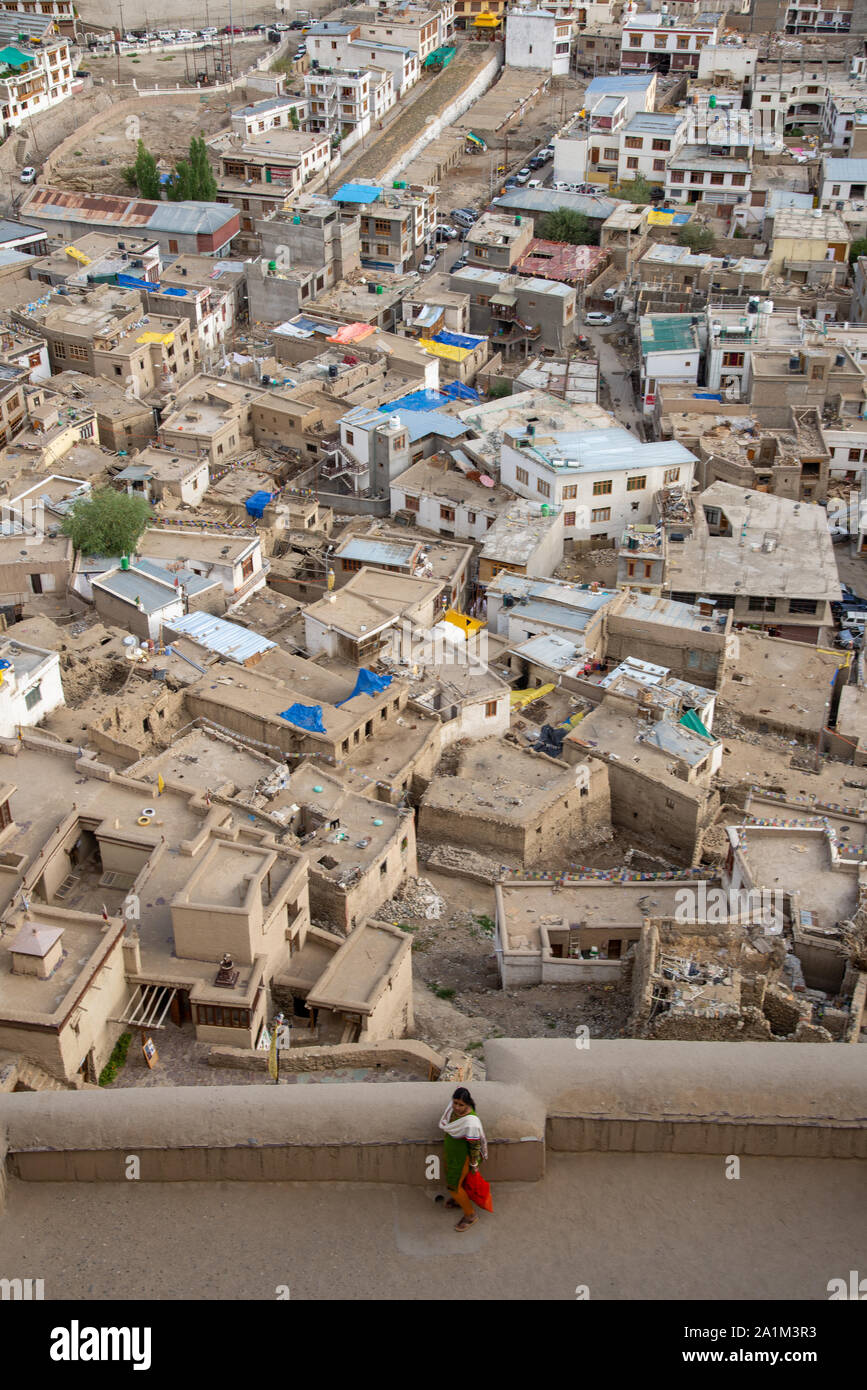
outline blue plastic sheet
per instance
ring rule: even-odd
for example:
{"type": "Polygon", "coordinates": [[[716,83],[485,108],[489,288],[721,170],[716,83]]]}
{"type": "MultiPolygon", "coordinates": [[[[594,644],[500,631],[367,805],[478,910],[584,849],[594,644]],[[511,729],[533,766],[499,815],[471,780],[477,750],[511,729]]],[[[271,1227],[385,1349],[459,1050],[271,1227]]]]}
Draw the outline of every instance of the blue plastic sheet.
{"type": "Polygon", "coordinates": [[[312,732],[325,733],[322,717],[322,707],[318,705],[309,706],[298,703],[294,703],[284,711],[280,712],[280,716],[296,726],[312,732]]]}
{"type": "Polygon", "coordinates": [[[343,705],[360,694],[366,694],[370,695],[380,693],[390,686],[393,678],[389,675],[378,675],[367,668],[359,668],[357,678],[354,689],[346,699],[338,703],[343,705]]]}
{"type": "Polygon", "coordinates": [[[245,507],[248,514],[254,518],[261,519],[268,504],[271,502],[273,494],[265,491],[257,491],[246,500],[245,507]]]}
{"type": "Polygon", "coordinates": [[[446,331],[442,331],[433,336],[432,341],[443,344],[472,350],[483,340],[483,336],[460,334],[446,331]]]}
{"type": "Polygon", "coordinates": [[[458,381],[454,381],[443,387],[443,393],[448,400],[460,400],[477,401],[480,399],[479,394],[474,388],[469,387],[458,381]]]}

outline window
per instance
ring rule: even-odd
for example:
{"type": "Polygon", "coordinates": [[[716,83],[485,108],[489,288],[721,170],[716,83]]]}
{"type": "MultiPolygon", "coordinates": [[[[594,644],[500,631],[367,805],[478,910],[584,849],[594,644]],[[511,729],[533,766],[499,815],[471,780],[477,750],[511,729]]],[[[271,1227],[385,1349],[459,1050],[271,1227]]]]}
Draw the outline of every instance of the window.
{"type": "Polygon", "coordinates": [[[345,432],[345,442],[349,445],[353,445],[354,441],[354,434],[352,430],[347,429],[345,432]]]}
{"type": "Polygon", "coordinates": [[[564,527],[573,527],[576,523],[576,514],[573,510],[565,513],[564,518],[564,527]]]}
{"type": "Polygon", "coordinates": [[[748,602],[748,607],[749,611],[775,611],[776,603],[776,599],[762,596],[750,596],[748,602]]]}
{"type": "Polygon", "coordinates": [[[789,612],[809,615],[817,613],[817,601],[813,600],[797,599],[791,599],[789,602],[789,612]]]}
{"type": "Polygon", "coordinates": [[[404,505],[405,509],[418,512],[420,507],[420,499],[417,497],[405,495],[404,505]]]}
{"type": "Polygon", "coordinates": [[[577,498],[577,484],[563,486],[562,495],[563,500],[571,500],[577,498]]]}
{"type": "Polygon", "coordinates": [[[542,479],[537,481],[537,490],[539,494],[546,497],[550,497],[550,484],[542,479]]]}
{"type": "Polygon", "coordinates": [[[680,472],[680,468],[672,468],[666,470],[664,474],[664,485],[676,483],[679,479],[680,472]]]}
{"type": "Polygon", "coordinates": [[[498,702],[495,699],[486,703],[485,708],[485,718],[495,717],[497,713],[498,702]]]}
{"type": "Polygon", "coordinates": [[[177,254],[179,249],[177,240],[171,239],[169,241],[169,253],[177,254]]]}
{"type": "Polygon", "coordinates": [[[607,160],[612,160],[616,161],[619,157],[619,149],[615,147],[613,148],[605,148],[604,153],[604,158],[607,160]]]}
{"type": "Polygon", "coordinates": [[[862,453],[861,449],[849,449],[848,458],[850,462],[860,462],[862,453]]]}
{"type": "Polygon", "coordinates": [[[652,149],[654,152],[659,151],[670,151],[670,140],[664,139],[654,139],[652,142],[652,149]]]}
{"type": "Polygon", "coordinates": [[[440,519],[450,521],[455,521],[455,509],[452,507],[441,505],[440,508],[440,519]]]}
{"type": "Polygon", "coordinates": [[[630,34],[630,47],[635,48],[641,48],[642,36],[639,34],[630,34]]]}
{"type": "Polygon", "coordinates": [[[654,47],[658,50],[665,50],[667,46],[667,35],[656,35],[654,39],[654,47]]]}
{"type": "Polygon", "coordinates": [[[685,175],[683,171],[674,170],[670,170],[671,183],[682,183],[685,179],[685,175]]]}
{"type": "Polygon", "coordinates": [[[644,490],[646,486],[646,475],[641,475],[633,478],[627,479],[626,491],[644,490]]]}
{"type": "Polygon", "coordinates": [[[643,140],[639,137],[626,137],[625,142],[626,148],[633,149],[643,149],[643,140]]]}
{"type": "MultiPolygon", "coordinates": [[[[88,355],[86,346],[77,344],[69,344],[69,356],[81,360],[86,360],[88,355]]],[[[121,371],[118,367],[117,371],[121,371]]]]}
{"type": "Polygon", "coordinates": [[[639,162],[637,157],[629,157],[626,162],[627,168],[630,170],[637,170],[638,168],[639,162]]]}
{"type": "Polygon", "coordinates": [[[612,490],[612,480],[604,480],[594,482],[592,491],[594,496],[611,494],[612,490]]]}
{"type": "Polygon", "coordinates": [[[516,471],[516,478],[518,482],[524,485],[528,485],[529,477],[528,470],[517,466],[516,471]]]}
{"type": "Polygon", "coordinates": [[[196,1004],[196,1023],[221,1027],[244,1028],[250,1029],[250,1013],[249,1009],[242,1009],[196,1004]]]}
{"type": "Polygon", "coordinates": [[[29,689],[25,694],[25,705],[28,710],[34,709],[41,701],[41,683],[37,682],[34,686],[29,689]]]}
{"type": "Polygon", "coordinates": [[[745,354],[741,352],[727,352],[723,354],[722,363],[724,367],[743,367],[745,359],[745,354]]]}
{"type": "Polygon", "coordinates": [[[719,186],[724,184],[724,174],[720,172],[711,172],[710,179],[710,185],[719,186]]]}
{"type": "Polygon", "coordinates": [[[704,184],[704,173],[701,171],[690,173],[690,184],[704,184]]]}
{"type": "Polygon", "coordinates": [[[653,170],[657,172],[663,172],[666,168],[666,162],[662,159],[657,159],[653,161],[653,170]]]}
{"type": "Polygon", "coordinates": [[[600,508],[591,510],[591,521],[595,523],[598,522],[604,522],[610,520],[611,512],[611,508],[600,508]]]}
{"type": "Polygon", "coordinates": [[[245,580],[252,575],[254,566],[254,560],[252,555],[242,561],[242,579],[245,580]]]}
{"type": "Polygon", "coordinates": [[[347,559],[341,557],[341,564],[343,572],[353,571],[353,572],[361,570],[362,562],[356,559],[347,559]]]}
{"type": "Polygon", "coordinates": [[[467,518],[468,524],[475,524],[476,520],[476,513],[470,510],[467,514],[467,518]]]}
{"type": "Polygon", "coordinates": [[[746,173],[733,173],[731,180],[732,185],[740,187],[746,185],[746,173]]]}
{"type": "Polygon", "coordinates": [[[689,46],[689,37],[680,36],[677,40],[677,48],[681,51],[687,50],[689,46]]]}

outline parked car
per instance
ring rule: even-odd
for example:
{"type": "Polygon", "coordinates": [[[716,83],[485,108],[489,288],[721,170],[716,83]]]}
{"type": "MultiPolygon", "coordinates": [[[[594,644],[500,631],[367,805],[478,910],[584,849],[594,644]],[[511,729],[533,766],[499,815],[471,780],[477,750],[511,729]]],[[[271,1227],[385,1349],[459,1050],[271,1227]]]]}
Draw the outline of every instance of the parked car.
{"type": "Polygon", "coordinates": [[[91,75],[89,70],[83,69],[76,69],[73,75],[77,78],[86,78],[91,75]]]}
{"type": "Polygon", "coordinates": [[[306,45],[302,45],[297,48],[295,54],[295,59],[301,59],[305,57],[307,53],[306,45]]]}
{"type": "Polygon", "coordinates": [[[243,34],[243,29],[237,26],[226,25],[219,31],[224,34],[243,34]]]}
{"type": "Polygon", "coordinates": [[[468,210],[459,208],[450,213],[450,218],[460,226],[466,228],[472,227],[477,219],[475,215],[468,210]]]}
{"type": "Polygon", "coordinates": [[[26,166],[21,170],[20,177],[20,182],[23,184],[31,184],[35,183],[37,175],[34,167],[30,166],[26,166]]]}
{"type": "Polygon", "coordinates": [[[603,295],[604,298],[609,301],[613,301],[617,299],[618,291],[616,287],[610,287],[604,290],[603,295]]]}
{"type": "Polygon", "coordinates": [[[513,176],[506,180],[503,186],[505,190],[510,191],[517,189],[520,185],[517,176],[513,176]]]}
{"type": "Polygon", "coordinates": [[[459,231],[455,228],[443,223],[436,226],[435,231],[435,236],[437,241],[451,241],[457,239],[459,235],[459,231]]]}
{"type": "Polygon", "coordinates": [[[202,38],[208,40],[217,36],[219,31],[216,27],[208,27],[199,31],[202,38]]]}
{"type": "Polygon", "coordinates": [[[157,36],[159,40],[164,43],[171,43],[175,41],[175,35],[174,31],[159,31],[157,36]]]}
{"type": "Polygon", "coordinates": [[[547,161],[542,155],[535,155],[528,160],[528,166],[531,170],[535,171],[542,168],[547,161]]]}
{"type": "Polygon", "coordinates": [[[132,33],[126,33],[124,36],[124,42],[128,44],[134,44],[139,42],[139,35],[132,33]]]}
{"type": "Polygon", "coordinates": [[[468,256],[462,256],[452,264],[451,271],[454,272],[465,268],[468,263],[468,256]]]}
{"type": "Polygon", "coordinates": [[[421,260],[419,267],[419,274],[425,274],[429,273],[436,267],[437,261],[437,255],[434,253],[429,253],[421,260]]]}
{"type": "Polygon", "coordinates": [[[281,32],[287,31],[291,28],[301,28],[302,26],[300,21],[295,21],[292,25],[281,22],[274,24],[272,27],[281,32]]]}
{"type": "Polygon", "coordinates": [[[553,158],[555,152],[553,144],[546,145],[539,153],[541,157],[547,161],[553,158]]]}
{"type": "Polygon", "coordinates": [[[452,214],[453,218],[457,213],[474,223],[478,220],[480,214],[472,208],[463,207],[455,209],[452,214]]]}
{"type": "Polygon", "coordinates": [[[533,189],[533,190],[542,188],[542,181],[538,179],[530,179],[527,185],[528,189],[533,189]]]}
{"type": "Polygon", "coordinates": [[[297,19],[290,22],[289,26],[288,26],[290,30],[297,30],[303,28],[303,22],[297,19]]]}
{"type": "Polygon", "coordinates": [[[613,316],[597,311],[591,311],[585,314],[584,320],[586,324],[597,327],[610,326],[613,322],[613,316]]]}
{"type": "Polygon", "coordinates": [[[194,32],[186,29],[178,30],[177,37],[178,42],[183,42],[187,43],[195,41],[196,36],[194,32]]]}
{"type": "Polygon", "coordinates": [[[530,168],[525,166],[515,176],[517,183],[522,186],[527,184],[531,176],[532,172],[530,168]]]}

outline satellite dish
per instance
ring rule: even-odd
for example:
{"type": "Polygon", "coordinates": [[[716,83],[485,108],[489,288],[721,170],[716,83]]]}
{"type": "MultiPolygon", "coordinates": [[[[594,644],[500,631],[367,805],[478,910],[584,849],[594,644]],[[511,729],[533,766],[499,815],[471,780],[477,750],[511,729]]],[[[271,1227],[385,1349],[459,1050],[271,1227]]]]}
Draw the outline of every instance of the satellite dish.
{"type": "Polygon", "coordinates": [[[138,639],[133,635],[128,635],[123,638],[122,646],[129,648],[138,645],[138,639]]]}

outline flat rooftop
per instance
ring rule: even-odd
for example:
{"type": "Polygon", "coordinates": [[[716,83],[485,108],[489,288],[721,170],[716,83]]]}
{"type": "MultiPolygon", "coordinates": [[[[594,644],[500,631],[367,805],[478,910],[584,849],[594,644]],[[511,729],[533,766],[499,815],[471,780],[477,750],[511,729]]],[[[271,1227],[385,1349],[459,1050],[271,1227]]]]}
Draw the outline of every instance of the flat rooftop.
{"type": "Polygon", "coordinates": [[[738,636],[738,657],[729,663],[718,697],[736,713],[755,719],[766,717],[769,723],[780,724],[814,736],[826,724],[835,672],[848,664],[847,654],[817,649],[805,643],[784,641],[748,631],[739,631],[738,636]]]}
{"type": "Polygon", "coordinates": [[[820,828],[798,827],[769,828],[751,825],[738,826],[737,832],[759,887],[800,893],[802,907],[811,911],[818,926],[828,928],[853,915],[858,903],[858,865],[832,865],[828,835],[820,828]]]}
{"type": "Polygon", "coordinates": [[[456,814],[484,815],[508,824],[523,824],[528,816],[539,812],[568,793],[575,785],[575,768],[559,765],[551,760],[530,753],[500,740],[485,739],[462,748],[457,776],[435,775],[423,797],[423,805],[453,809],[456,814]]]}
{"type": "MultiPolygon", "coordinates": [[[[867,1164],[859,1161],[750,1157],[750,1182],[721,1182],[719,1155],[548,1153],[541,1182],[495,1184],[496,1220],[484,1215],[459,1244],[433,1184],[249,1183],[26,1183],[10,1177],[7,1206],[0,1224],[0,1252],[27,1250],[29,1267],[50,1271],[45,1295],[82,1303],[94,1300],[274,1299],[275,1269],[298,1301],[437,1299],[461,1303],[506,1300],[527,1305],[527,1267],[533,1267],[532,1300],[571,1300],[586,1268],[593,1297],[616,1300],[827,1300],[827,1280],[859,1267],[867,1237],[863,1192],[867,1164]],[[214,1263],[214,1204],[219,1206],[221,1239],[233,1258],[214,1263]],[[135,1288],[116,1278],[132,1247],[138,1260],[135,1288]],[[627,1243],[611,1240],[612,1209],[630,1234],[627,1243]],[[102,1243],[81,1240],[81,1231],[102,1231],[102,1243]],[[176,1237],[170,1257],[165,1246],[167,1229],[176,1237]]],[[[445,1087],[428,1085],[433,1142],[445,1087]]],[[[394,1083],[419,1089],[426,1083],[394,1083]]]]}
{"type": "MultiPolygon", "coordinates": [[[[507,942],[520,936],[526,939],[531,948],[540,949],[540,926],[562,922],[591,927],[617,927],[640,928],[646,917],[673,917],[683,899],[683,887],[699,891],[699,880],[672,879],[649,882],[614,883],[591,879],[571,879],[560,889],[537,883],[503,883],[499,886],[506,918],[505,927],[507,942]]],[[[708,889],[712,884],[710,879],[704,881],[708,889]]]]}

